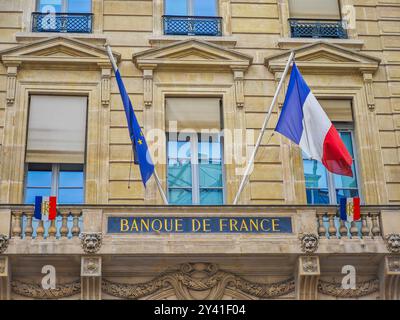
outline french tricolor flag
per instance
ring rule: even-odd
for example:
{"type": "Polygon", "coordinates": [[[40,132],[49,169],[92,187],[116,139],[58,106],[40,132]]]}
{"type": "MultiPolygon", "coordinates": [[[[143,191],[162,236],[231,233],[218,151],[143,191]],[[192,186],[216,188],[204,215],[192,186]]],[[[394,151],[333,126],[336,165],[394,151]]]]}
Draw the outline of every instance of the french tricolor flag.
{"type": "Polygon", "coordinates": [[[288,138],[298,145],[310,158],[322,162],[325,167],[331,172],[337,174],[347,176],[353,176],[351,167],[352,163],[352,159],[337,131],[320,105],[310,90],[303,78],[295,63],[293,65],[288,88],[284,104],[275,130],[288,138]]]}
{"type": "Polygon", "coordinates": [[[57,214],[57,201],[55,196],[46,197],[40,196],[36,196],[35,199],[34,217],[39,220],[46,221],[55,219],[57,214]]]}

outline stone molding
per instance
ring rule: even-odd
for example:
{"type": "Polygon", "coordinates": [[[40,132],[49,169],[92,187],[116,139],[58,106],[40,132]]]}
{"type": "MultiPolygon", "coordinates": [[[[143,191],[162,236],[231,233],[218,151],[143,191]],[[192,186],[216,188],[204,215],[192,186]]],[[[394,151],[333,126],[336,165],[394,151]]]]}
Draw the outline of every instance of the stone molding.
{"type": "Polygon", "coordinates": [[[334,282],[330,282],[319,280],[318,287],[318,292],[327,295],[335,297],[344,298],[356,298],[366,296],[376,292],[379,290],[379,279],[372,279],[367,281],[361,282],[356,284],[356,289],[343,289],[341,283],[334,282]]]}
{"type": "Polygon", "coordinates": [[[139,299],[164,289],[173,288],[177,298],[185,300],[189,299],[192,300],[196,299],[190,291],[210,291],[204,299],[221,299],[224,295],[226,289],[238,290],[251,296],[263,299],[279,297],[285,295],[294,291],[295,283],[293,279],[290,279],[280,282],[269,284],[250,282],[239,276],[229,272],[219,270],[217,265],[208,263],[199,263],[191,264],[181,264],[178,270],[167,272],[162,274],[150,281],[143,283],[131,284],[117,283],[104,279],[102,284],[103,292],[113,296],[125,299],[139,299]]]}
{"type": "Polygon", "coordinates": [[[1,234],[0,235],[0,254],[4,253],[7,249],[9,244],[9,237],[5,235],[1,234]]]}
{"type": "Polygon", "coordinates": [[[16,280],[11,282],[11,287],[13,292],[21,296],[36,299],[58,299],[67,297],[75,295],[80,293],[81,289],[81,284],[80,280],[69,283],[57,285],[55,289],[43,289],[41,285],[37,284],[30,283],[26,283],[21,281],[16,280]]]}

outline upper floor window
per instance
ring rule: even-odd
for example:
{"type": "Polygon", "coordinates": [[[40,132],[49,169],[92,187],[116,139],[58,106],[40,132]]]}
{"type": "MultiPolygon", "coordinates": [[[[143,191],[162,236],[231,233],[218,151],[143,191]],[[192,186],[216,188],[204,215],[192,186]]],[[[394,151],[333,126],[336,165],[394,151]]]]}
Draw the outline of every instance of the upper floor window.
{"type": "Polygon", "coordinates": [[[164,31],[165,34],[178,35],[201,35],[216,36],[221,35],[221,18],[217,16],[218,14],[218,0],[165,0],[164,31]]]}
{"type": "Polygon", "coordinates": [[[346,197],[355,197],[359,196],[359,192],[355,152],[354,143],[354,134],[352,122],[351,101],[347,100],[318,100],[321,104],[334,124],[340,135],[342,140],[353,159],[352,169],[353,173],[353,177],[337,175],[327,171],[323,164],[315,160],[309,159],[305,153],[302,153],[307,201],[308,204],[340,204],[340,198],[346,197]]]}
{"type": "Polygon", "coordinates": [[[167,127],[169,127],[167,148],[168,176],[167,182],[169,202],[173,204],[184,204],[219,205],[224,203],[223,154],[223,141],[221,135],[220,99],[206,98],[169,98],[166,102],[166,113],[167,127]]]}
{"type": "Polygon", "coordinates": [[[342,21],[339,0],[289,0],[289,7],[291,36],[297,38],[347,38],[347,34],[342,21]]]}
{"type": "Polygon", "coordinates": [[[56,195],[59,203],[84,203],[84,171],[86,136],[86,117],[87,97],[32,95],[30,101],[28,132],[26,156],[25,203],[34,203],[35,196],[47,196],[56,195]]]}
{"type": "Polygon", "coordinates": [[[92,0],[37,0],[37,12],[32,13],[32,32],[62,32],[85,33],[92,33],[92,0]]]}

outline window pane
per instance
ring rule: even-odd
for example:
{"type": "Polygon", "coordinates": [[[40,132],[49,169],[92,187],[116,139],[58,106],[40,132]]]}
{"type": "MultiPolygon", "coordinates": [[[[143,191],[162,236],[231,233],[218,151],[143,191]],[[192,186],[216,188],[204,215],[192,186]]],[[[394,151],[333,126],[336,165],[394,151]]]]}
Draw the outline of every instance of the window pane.
{"type": "Polygon", "coordinates": [[[347,149],[352,157],[353,159],[354,157],[353,147],[352,143],[351,134],[352,133],[343,131],[339,133],[347,149]]]}
{"type": "Polygon", "coordinates": [[[169,189],[169,203],[172,204],[191,205],[192,203],[192,190],[190,189],[169,189]]]}
{"type": "Polygon", "coordinates": [[[27,178],[27,187],[51,187],[52,181],[52,172],[50,171],[28,171],[27,178]]]}
{"type": "Polygon", "coordinates": [[[42,0],[38,1],[38,11],[41,12],[62,12],[62,0],[42,0]]]}
{"type": "Polygon", "coordinates": [[[223,183],[222,182],[222,165],[220,164],[203,164],[203,163],[199,165],[199,173],[200,177],[199,178],[200,187],[222,187],[223,183]]]}
{"type": "Polygon", "coordinates": [[[91,13],[91,0],[69,0],[68,3],[68,12],[73,13],[91,13]]]}
{"type": "Polygon", "coordinates": [[[223,194],[222,189],[201,189],[200,192],[200,204],[205,205],[219,205],[223,204],[223,194]]]}
{"type": "Polygon", "coordinates": [[[191,165],[189,161],[185,160],[180,160],[176,161],[174,160],[170,160],[168,166],[168,185],[171,187],[190,187],[192,184],[192,180],[191,165]]]}
{"type": "Polygon", "coordinates": [[[328,189],[306,189],[307,203],[310,204],[329,204],[329,196],[328,189]]]}
{"type": "Polygon", "coordinates": [[[34,204],[35,202],[35,197],[38,196],[50,196],[51,194],[51,188],[32,188],[34,189],[27,188],[25,194],[25,203],[28,204],[34,204]]]}
{"type": "Polygon", "coordinates": [[[343,198],[348,198],[357,197],[359,196],[358,191],[357,189],[337,189],[336,191],[337,203],[340,204],[340,199],[343,198]]]}
{"type": "Polygon", "coordinates": [[[187,16],[188,14],[187,0],[165,0],[165,14],[168,15],[182,15],[187,16]]]}
{"type": "Polygon", "coordinates": [[[199,152],[198,156],[199,158],[199,162],[214,163],[220,163],[221,161],[221,144],[218,137],[214,137],[209,141],[200,141],[199,144],[198,149],[199,147],[199,152]]]}
{"type": "Polygon", "coordinates": [[[190,144],[191,146],[190,141],[168,141],[168,158],[178,159],[190,159],[191,155],[190,144]]]}
{"type": "Polygon", "coordinates": [[[57,202],[60,204],[82,204],[83,202],[84,195],[83,188],[71,189],[65,189],[59,188],[58,197],[57,202]]]}
{"type": "Polygon", "coordinates": [[[319,161],[313,160],[303,160],[304,169],[304,173],[306,182],[306,188],[327,188],[327,181],[326,170],[322,163],[317,162],[319,161]]]}
{"type": "Polygon", "coordinates": [[[215,0],[193,0],[194,8],[194,15],[197,16],[217,16],[217,7],[216,5],[217,1],[215,0]]]}
{"type": "Polygon", "coordinates": [[[353,173],[353,177],[351,177],[340,175],[333,174],[334,178],[335,187],[338,188],[357,188],[357,183],[355,167],[354,161],[353,160],[352,169],[353,173]]]}
{"type": "Polygon", "coordinates": [[[83,166],[78,164],[79,165],[69,164],[63,164],[65,165],[60,165],[59,182],[59,187],[78,187],[83,188],[84,184],[83,171],[83,166]]]}

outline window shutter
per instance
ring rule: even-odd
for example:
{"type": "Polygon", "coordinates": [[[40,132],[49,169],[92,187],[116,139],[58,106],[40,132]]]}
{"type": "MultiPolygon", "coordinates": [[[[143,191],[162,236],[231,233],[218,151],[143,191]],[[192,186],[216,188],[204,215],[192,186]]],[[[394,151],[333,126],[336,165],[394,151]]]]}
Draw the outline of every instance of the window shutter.
{"type": "Polygon", "coordinates": [[[328,19],[339,20],[341,19],[340,15],[339,2],[338,0],[289,0],[289,10],[291,18],[306,19],[313,19],[317,20],[322,19],[328,19]]]}
{"type": "Polygon", "coordinates": [[[30,105],[27,142],[26,162],[47,163],[84,163],[86,132],[86,119],[87,97],[69,96],[56,96],[32,95],[30,101],[30,105]]]}
{"type": "Polygon", "coordinates": [[[352,107],[351,100],[337,99],[317,99],[327,114],[329,118],[332,122],[353,122],[352,107]]]}
{"type": "Polygon", "coordinates": [[[222,126],[221,121],[220,98],[166,98],[166,127],[169,131],[173,129],[168,126],[170,121],[177,121],[177,130],[181,131],[184,129],[191,129],[197,132],[201,132],[202,129],[216,129],[221,130],[222,126]]]}

